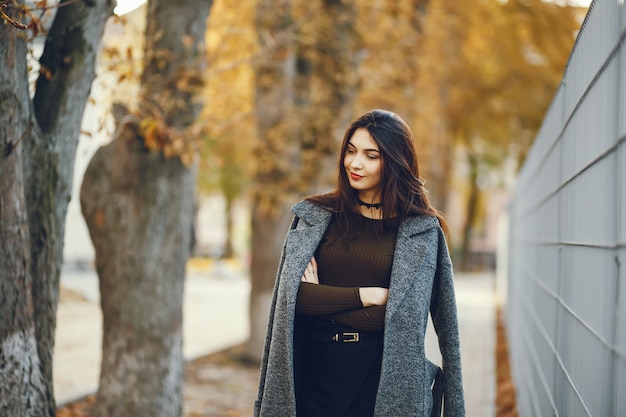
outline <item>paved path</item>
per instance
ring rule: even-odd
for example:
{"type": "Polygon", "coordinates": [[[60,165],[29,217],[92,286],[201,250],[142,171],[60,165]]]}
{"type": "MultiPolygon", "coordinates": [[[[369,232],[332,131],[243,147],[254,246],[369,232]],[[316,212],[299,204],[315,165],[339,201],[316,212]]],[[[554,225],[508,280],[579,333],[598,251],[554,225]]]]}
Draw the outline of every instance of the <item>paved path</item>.
{"type": "Polygon", "coordinates": [[[495,413],[495,309],[494,276],[490,274],[479,274],[477,275],[459,275],[456,279],[456,286],[462,356],[463,376],[467,410],[468,417],[493,417],[495,413]]]}
{"type": "MultiPolygon", "coordinates": [[[[85,300],[79,301],[63,295],[58,310],[56,345],[54,361],[54,383],[57,403],[61,405],[94,392],[97,388],[100,362],[101,326],[101,314],[98,302],[97,278],[94,271],[64,269],[60,285],[84,296],[85,300]]],[[[249,283],[243,273],[225,264],[219,264],[209,269],[190,272],[186,280],[184,304],[184,355],[187,360],[244,342],[248,333],[248,312],[249,283]]],[[[495,300],[493,288],[493,274],[457,274],[456,283],[464,378],[468,417],[493,417],[495,412],[495,363],[494,359],[495,339],[495,300]]],[[[434,333],[430,327],[427,337],[427,355],[435,362],[441,363],[434,333]]]]}
{"type": "MultiPolygon", "coordinates": [[[[97,391],[100,370],[102,329],[102,317],[99,302],[99,293],[96,272],[89,270],[66,270],[62,271],[61,286],[83,295],[87,301],[60,302],[57,315],[56,343],[53,367],[53,381],[57,404],[63,404],[97,391]]],[[[244,342],[247,338],[249,323],[247,308],[249,293],[249,281],[236,271],[225,266],[211,269],[211,273],[199,271],[191,272],[186,278],[183,309],[183,335],[184,341],[183,352],[185,359],[191,359],[244,342]]]]}

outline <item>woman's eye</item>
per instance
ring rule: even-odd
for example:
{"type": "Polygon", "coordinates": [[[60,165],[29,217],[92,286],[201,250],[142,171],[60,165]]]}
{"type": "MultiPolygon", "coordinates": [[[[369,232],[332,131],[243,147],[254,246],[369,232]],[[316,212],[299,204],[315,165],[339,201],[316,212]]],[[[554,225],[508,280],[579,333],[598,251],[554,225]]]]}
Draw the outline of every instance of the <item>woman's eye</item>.
{"type": "Polygon", "coordinates": [[[377,159],[378,157],[378,155],[373,154],[369,154],[366,156],[370,159],[377,159]]]}

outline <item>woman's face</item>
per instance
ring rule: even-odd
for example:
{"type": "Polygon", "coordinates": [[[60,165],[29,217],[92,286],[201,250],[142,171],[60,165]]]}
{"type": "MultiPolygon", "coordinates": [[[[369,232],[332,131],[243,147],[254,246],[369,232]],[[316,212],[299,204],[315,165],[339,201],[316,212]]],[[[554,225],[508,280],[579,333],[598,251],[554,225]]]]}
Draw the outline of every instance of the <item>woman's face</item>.
{"type": "Polygon", "coordinates": [[[365,202],[379,202],[371,200],[378,194],[381,181],[381,173],[382,169],[381,156],[379,148],[372,138],[368,130],[364,128],[357,129],[349,140],[344,157],[344,165],[351,187],[358,191],[359,199],[365,202]]]}

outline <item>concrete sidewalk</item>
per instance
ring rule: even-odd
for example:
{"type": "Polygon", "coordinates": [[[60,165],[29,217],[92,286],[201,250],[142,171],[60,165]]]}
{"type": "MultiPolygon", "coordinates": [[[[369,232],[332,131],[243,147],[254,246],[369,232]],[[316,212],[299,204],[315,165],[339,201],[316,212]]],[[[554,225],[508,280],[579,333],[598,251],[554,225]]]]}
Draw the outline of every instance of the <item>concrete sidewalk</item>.
{"type": "MultiPolygon", "coordinates": [[[[183,338],[185,359],[191,359],[244,342],[247,337],[249,324],[248,313],[249,282],[245,273],[230,264],[222,263],[200,270],[190,270],[185,285],[183,338]]],[[[101,353],[101,315],[96,273],[90,270],[72,270],[65,268],[61,277],[61,286],[83,296],[84,300],[62,295],[59,305],[54,366],[54,384],[57,403],[63,404],[93,393],[97,390],[101,353]]],[[[469,417],[493,417],[495,412],[495,311],[494,278],[492,274],[457,274],[456,285],[467,413],[469,417]]],[[[429,328],[427,335],[427,354],[433,362],[440,363],[440,358],[433,330],[429,328]]]]}
{"type": "MultiPolygon", "coordinates": [[[[99,292],[96,272],[92,270],[70,269],[65,268],[61,275],[61,286],[83,296],[85,300],[77,300],[75,296],[63,298],[63,293],[58,307],[53,370],[53,381],[57,404],[63,404],[96,392],[100,371],[102,332],[102,317],[99,302],[99,292]]],[[[183,356],[188,360],[244,342],[248,336],[249,321],[248,314],[249,282],[245,275],[237,268],[224,263],[213,266],[209,269],[191,270],[186,277],[183,307],[183,356]]]]}
{"type": "Polygon", "coordinates": [[[496,389],[495,374],[495,346],[496,340],[495,327],[495,278],[493,274],[458,274],[456,280],[456,290],[460,332],[464,387],[468,417],[493,417],[495,413],[495,393],[496,389]]]}

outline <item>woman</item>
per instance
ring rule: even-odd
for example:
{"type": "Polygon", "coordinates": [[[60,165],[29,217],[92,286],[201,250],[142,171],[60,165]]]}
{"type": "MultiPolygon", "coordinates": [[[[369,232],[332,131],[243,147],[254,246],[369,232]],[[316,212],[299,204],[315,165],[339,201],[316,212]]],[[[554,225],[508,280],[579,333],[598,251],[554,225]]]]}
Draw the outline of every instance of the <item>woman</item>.
{"type": "Polygon", "coordinates": [[[347,130],[340,149],[338,185],[334,191],[305,199],[292,207],[295,217],[283,247],[271,308],[254,415],[260,417],[399,417],[440,415],[443,396],[443,415],[448,416],[465,416],[456,307],[451,263],[443,231],[446,226],[442,217],[431,205],[419,176],[414,141],[409,127],[398,115],[384,110],[373,110],[356,119],[347,130]],[[443,361],[443,371],[425,357],[424,340],[429,311],[437,334],[443,361]]]}

